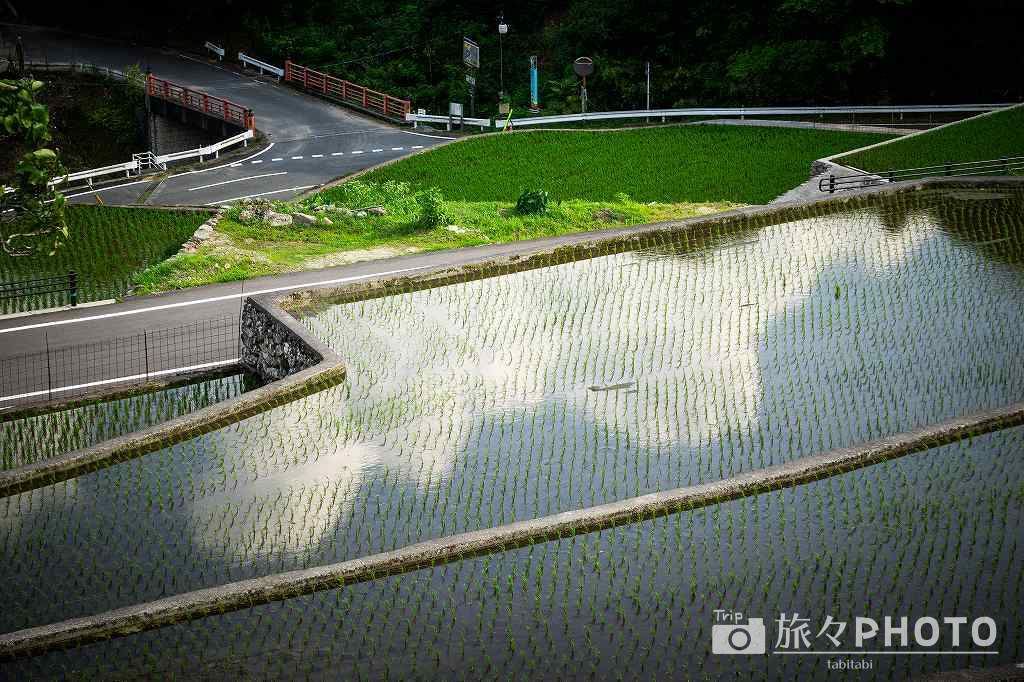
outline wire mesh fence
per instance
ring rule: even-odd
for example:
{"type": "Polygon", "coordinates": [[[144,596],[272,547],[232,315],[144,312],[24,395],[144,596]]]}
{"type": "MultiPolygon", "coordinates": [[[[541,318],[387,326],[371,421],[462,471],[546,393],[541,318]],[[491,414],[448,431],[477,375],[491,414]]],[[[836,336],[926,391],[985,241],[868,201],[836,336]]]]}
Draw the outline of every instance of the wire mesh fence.
{"type": "Polygon", "coordinates": [[[51,347],[45,337],[43,350],[0,359],[0,408],[54,400],[63,400],[158,378],[230,364],[238,360],[239,320],[237,314],[214,318],[201,320],[184,325],[89,343],[51,347]]]}

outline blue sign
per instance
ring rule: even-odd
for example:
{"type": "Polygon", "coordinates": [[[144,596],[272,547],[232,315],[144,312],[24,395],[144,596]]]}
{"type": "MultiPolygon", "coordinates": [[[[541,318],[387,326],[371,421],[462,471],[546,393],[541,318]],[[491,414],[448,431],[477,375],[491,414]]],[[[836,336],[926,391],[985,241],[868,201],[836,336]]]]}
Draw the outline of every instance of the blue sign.
{"type": "Polygon", "coordinates": [[[530,109],[535,111],[539,109],[538,78],[537,56],[530,56],[530,109]]]}

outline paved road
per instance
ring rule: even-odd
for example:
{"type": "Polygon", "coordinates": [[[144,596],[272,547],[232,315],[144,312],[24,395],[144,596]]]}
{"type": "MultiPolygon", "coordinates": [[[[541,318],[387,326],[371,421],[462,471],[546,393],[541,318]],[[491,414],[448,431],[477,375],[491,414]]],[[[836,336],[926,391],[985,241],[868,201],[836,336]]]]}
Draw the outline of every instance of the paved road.
{"type": "Polygon", "coordinates": [[[133,63],[152,70],[158,76],[204,92],[226,98],[255,111],[257,126],[274,145],[257,156],[232,164],[211,163],[211,168],[169,177],[154,187],[150,180],[98,191],[82,192],[66,191],[72,201],[93,203],[98,193],[106,204],[135,203],[148,191],[147,204],[221,204],[246,196],[262,195],[272,199],[285,199],[337,177],[444,142],[448,137],[417,134],[350,111],[338,105],[170,50],[128,46],[67,34],[49,29],[0,25],[0,33],[8,42],[18,35],[23,37],[28,61],[79,62],[120,69],[133,63]]]}

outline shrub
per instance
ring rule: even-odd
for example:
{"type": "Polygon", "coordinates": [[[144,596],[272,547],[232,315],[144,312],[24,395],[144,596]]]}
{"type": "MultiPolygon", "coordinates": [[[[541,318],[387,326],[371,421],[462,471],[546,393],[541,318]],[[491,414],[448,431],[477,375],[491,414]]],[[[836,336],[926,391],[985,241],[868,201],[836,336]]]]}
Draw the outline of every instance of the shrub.
{"type": "Polygon", "coordinates": [[[448,222],[449,218],[441,192],[436,188],[430,188],[421,192],[416,195],[416,201],[420,210],[420,218],[419,223],[421,227],[430,228],[436,227],[444,223],[448,222]]]}
{"type": "Polygon", "coordinates": [[[526,190],[519,196],[516,206],[516,213],[522,215],[546,213],[549,196],[547,192],[543,190],[526,190]]]}

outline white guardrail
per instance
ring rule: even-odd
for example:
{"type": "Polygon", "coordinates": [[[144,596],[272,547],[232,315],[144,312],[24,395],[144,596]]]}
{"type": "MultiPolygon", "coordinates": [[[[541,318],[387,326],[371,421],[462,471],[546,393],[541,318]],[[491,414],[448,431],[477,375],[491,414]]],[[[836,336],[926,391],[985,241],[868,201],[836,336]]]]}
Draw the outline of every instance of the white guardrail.
{"type": "Polygon", "coordinates": [[[261,75],[266,72],[276,75],[279,81],[284,75],[284,69],[272,65],[249,56],[239,51],[238,58],[242,64],[244,69],[247,64],[258,69],[261,75]]]}
{"type": "MultiPolygon", "coordinates": [[[[889,106],[876,105],[816,107],[733,107],[637,110],[514,118],[507,122],[514,127],[602,120],[641,118],[661,118],[663,122],[668,118],[721,116],[730,117],[788,115],[869,114],[934,113],[960,113],[985,112],[1014,106],[1015,102],[990,104],[924,105],[889,106]]],[[[448,124],[461,121],[458,117],[452,118],[444,116],[408,113],[405,117],[406,122],[441,123],[448,124]]],[[[463,124],[484,127],[504,128],[507,120],[503,116],[494,119],[462,118],[463,124]]]]}
{"type": "Polygon", "coordinates": [[[246,130],[237,135],[208,146],[189,150],[162,155],[158,155],[154,157],[154,163],[165,169],[168,162],[178,161],[188,158],[199,157],[201,162],[207,156],[219,157],[219,151],[242,142],[245,147],[248,141],[254,136],[253,130],[246,130]]]}
{"type": "Polygon", "coordinates": [[[218,56],[218,60],[222,60],[225,54],[225,49],[222,47],[215,44],[210,41],[206,41],[204,44],[204,48],[212,52],[218,56]]]}
{"type": "MultiPolygon", "coordinates": [[[[162,155],[152,156],[152,164],[166,170],[167,163],[198,157],[202,161],[208,156],[219,157],[219,151],[242,142],[245,147],[254,134],[252,130],[247,130],[242,133],[208,146],[162,155]]],[[[117,173],[125,172],[128,178],[133,171],[138,173],[141,169],[140,157],[145,155],[137,155],[132,161],[103,167],[75,172],[56,178],[50,182],[50,187],[85,180],[88,187],[93,187],[93,179],[117,173]]],[[[4,188],[5,192],[14,191],[9,188],[4,188]]]]}

